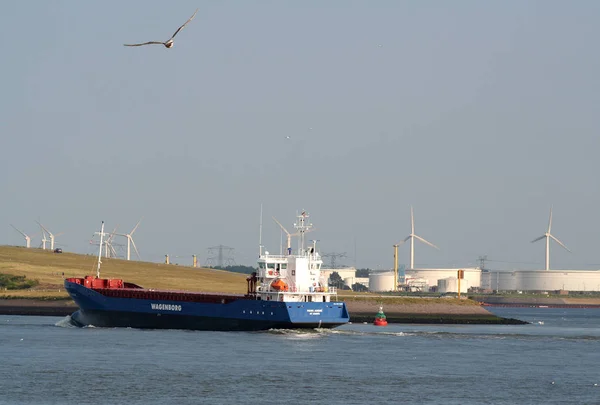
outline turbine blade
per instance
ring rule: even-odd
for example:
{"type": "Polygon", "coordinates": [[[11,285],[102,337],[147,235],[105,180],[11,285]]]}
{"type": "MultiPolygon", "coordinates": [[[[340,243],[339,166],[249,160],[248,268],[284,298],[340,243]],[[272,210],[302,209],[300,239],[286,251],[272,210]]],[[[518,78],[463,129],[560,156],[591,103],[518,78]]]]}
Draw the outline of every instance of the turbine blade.
{"type": "Polygon", "coordinates": [[[129,234],[132,235],[136,230],[140,224],[142,219],[141,218],[133,229],[129,234]]]}
{"type": "Polygon", "coordinates": [[[571,253],[573,252],[569,249],[560,241],[555,237],[553,235],[549,235],[550,237],[551,238],[561,246],[565,249],[571,253]]]}
{"type": "Polygon", "coordinates": [[[549,218],[548,231],[546,232],[551,233],[552,219],[552,207],[551,205],[549,218]]]}
{"type": "Polygon", "coordinates": [[[404,243],[410,239],[412,235],[407,236],[401,243],[400,241],[400,244],[404,243]]]}
{"type": "Polygon", "coordinates": [[[25,237],[27,237],[27,235],[23,232],[16,228],[14,225],[10,224],[11,226],[12,227],[17,231],[23,235],[25,237]]]}
{"type": "Polygon", "coordinates": [[[112,244],[112,241],[114,238],[116,234],[117,228],[118,227],[115,227],[112,233],[110,233],[107,239],[107,241],[111,242],[112,244]]]}
{"type": "Polygon", "coordinates": [[[44,231],[50,235],[52,234],[41,224],[41,223],[36,220],[35,222],[38,223],[38,224],[44,231]]]}
{"type": "Polygon", "coordinates": [[[141,260],[141,258],[134,241],[133,238],[130,237],[131,243],[139,260],[141,260]]]}
{"type": "Polygon", "coordinates": [[[414,218],[413,207],[411,204],[411,233],[414,234],[414,218]]]}
{"type": "Polygon", "coordinates": [[[440,250],[440,248],[430,242],[419,236],[415,235],[413,236],[422,242],[426,244],[439,250],[440,250]]]}
{"type": "Polygon", "coordinates": [[[547,236],[545,235],[543,235],[531,241],[531,243],[533,243],[543,239],[547,236]]]}

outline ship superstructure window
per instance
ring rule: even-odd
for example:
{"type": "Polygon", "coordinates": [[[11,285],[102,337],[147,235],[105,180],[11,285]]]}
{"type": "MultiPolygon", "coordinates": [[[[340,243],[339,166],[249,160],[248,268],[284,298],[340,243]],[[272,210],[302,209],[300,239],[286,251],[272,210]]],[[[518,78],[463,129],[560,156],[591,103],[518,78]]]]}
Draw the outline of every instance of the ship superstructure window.
{"type": "Polygon", "coordinates": [[[275,263],[267,263],[267,268],[270,269],[275,269],[275,263]]]}
{"type": "Polygon", "coordinates": [[[260,264],[259,262],[259,267],[260,269],[264,269],[266,264],[266,263],[261,262],[260,264]]]}
{"type": "Polygon", "coordinates": [[[283,263],[282,262],[281,267],[282,270],[287,269],[287,263],[283,263]]]}

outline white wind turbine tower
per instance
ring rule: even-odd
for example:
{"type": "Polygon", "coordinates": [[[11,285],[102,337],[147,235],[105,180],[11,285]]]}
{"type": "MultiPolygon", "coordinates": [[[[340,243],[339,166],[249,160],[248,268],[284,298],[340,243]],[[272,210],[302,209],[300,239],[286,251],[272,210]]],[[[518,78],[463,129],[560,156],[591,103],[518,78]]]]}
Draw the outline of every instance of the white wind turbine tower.
{"type": "Polygon", "coordinates": [[[408,240],[411,239],[410,256],[410,269],[414,269],[414,240],[417,239],[422,242],[426,244],[439,250],[439,248],[435,245],[421,237],[415,234],[414,216],[413,212],[413,208],[411,205],[411,233],[400,243],[404,243],[408,240]]]}
{"type": "Polygon", "coordinates": [[[542,239],[546,238],[545,262],[545,270],[547,271],[549,270],[550,250],[550,239],[552,239],[565,249],[571,253],[572,253],[564,244],[551,234],[552,218],[552,208],[551,206],[550,211],[548,229],[545,234],[531,241],[533,243],[542,239]]]}
{"type": "Polygon", "coordinates": [[[111,234],[108,234],[108,237],[103,242],[105,250],[105,256],[106,258],[115,257],[117,256],[116,250],[114,248],[112,242],[116,234],[117,227],[115,227],[115,228],[111,234]]]}
{"type": "Polygon", "coordinates": [[[13,228],[24,236],[26,243],[26,247],[29,248],[31,247],[31,237],[26,234],[22,231],[18,229],[13,225],[11,223],[11,225],[13,228]]]}
{"type": "Polygon", "coordinates": [[[46,238],[46,233],[42,228],[42,236],[40,246],[44,251],[46,248],[46,242],[50,241],[47,239],[46,238]]]}
{"type": "Polygon", "coordinates": [[[122,236],[127,238],[127,260],[130,260],[131,245],[133,245],[133,247],[139,260],[141,260],[141,258],[138,251],[134,241],[131,235],[135,232],[139,225],[141,221],[141,219],[140,219],[133,229],[132,230],[132,231],[127,234],[120,234],[116,233],[116,235],[122,236]]]}
{"type": "Polygon", "coordinates": [[[39,224],[42,229],[42,233],[44,234],[42,239],[43,249],[45,249],[45,242],[48,240],[44,237],[46,232],[49,236],[50,238],[50,250],[54,251],[55,237],[60,235],[63,233],[62,232],[58,234],[55,235],[51,233],[48,229],[43,226],[40,222],[37,221],[35,222],[39,224]]]}
{"type": "MultiPolygon", "coordinates": [[[[293,234],[290,234],[284,226],[274,217],[273,218],[273,219],[281,228],[286,234],[287,236],[287,254],[291,254],[291,237],[294,236],[298,236],[301,232],[297,232],[293,234]]],[[[314,230],[315,229],[311,228],[307,230],[306,229],[305,233],[310,232],[314,230]]]]}

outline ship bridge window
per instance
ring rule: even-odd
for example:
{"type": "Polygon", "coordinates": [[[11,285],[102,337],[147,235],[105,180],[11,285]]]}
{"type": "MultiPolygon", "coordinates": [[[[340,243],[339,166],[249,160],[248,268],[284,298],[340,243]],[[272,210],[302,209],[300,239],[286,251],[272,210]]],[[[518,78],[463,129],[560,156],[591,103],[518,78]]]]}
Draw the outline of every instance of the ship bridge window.
{"type": "Polygon", "coordinates": [[[259,263],[258,264],[260,269],[264,269],[265,267],[265,263],[261,263],[263,262],[259,263]]]}
{"type": "Polygon", "coordinates": [[[271,269],[275,269],[275,263],[267,263],[267,268],[271,269]]]}
{"type": "Polygon", "coordinates": [[[281,265],[281,269],[287,269],[287,263],[282,263],[281,265]]]}

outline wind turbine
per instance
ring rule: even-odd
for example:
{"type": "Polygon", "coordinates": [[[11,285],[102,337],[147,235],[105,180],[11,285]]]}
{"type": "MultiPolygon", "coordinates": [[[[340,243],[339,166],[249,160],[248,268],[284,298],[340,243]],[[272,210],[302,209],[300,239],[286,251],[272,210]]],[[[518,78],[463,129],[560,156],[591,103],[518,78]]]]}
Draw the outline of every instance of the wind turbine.
{"type": "Polygon", "coordinates": [[[10,224],[13,228],[24,236],[26,243],[26,248],[30,248],[31,246],[31,240],[30,236],[29,236],[22,231],[16,228],[14,225],[10,224]]]}
{"type": "Polygon", "coordinates": [[[116,234],[117,227],[116,226],[112,233],[100,232],[94,232],[94,234],[89,242],[90,245],[94,245],[99,246],[99,254],[101,255],[104,248],[104,258],[116,257],[118,256],[116,251],[114,248],[112,241],[116,234]],[[95,235],[100,235],[100,242],[94,242],[95,235]]]}
{"type": "Polygon", "coordinates": [[[50,241],[47,239],[46,238],[46,232],[42,229],[42,237],[41,241],[40,246],[44,251],[46,248],[46,242],[50,241]]]}
{"type": "Polygon", "coordinates": [[[414,240],[417,239],[422,242],[426,244],[439,250],[440,248],[430,242],[419,236],[415,234],[414,216],[413,212],[413,208],[411,205],[411,232],[400,244],[404,243],[410,239],[411,240],[410,257],[410,268],[414,270],[414,240]]]}
{"type": "Polygon", "coordinates": [[[104,242],[105,246],[105,257],[109,258],[110,257],[117,257],[117,255],[116,251],[113,246],[112,241],[114,238],[116,234],[117,227],[115,227],[112,233],[108,234],[108,236],[105,240],[104,242]]]}
{"type": "MultiPolygon", "coordinates": [[[[64,233],[61,233],[55,235],[51,233],[48,229],[43,226],[40,222],[37,221],[35,222],[39,224],[42,229],[42,233],[45,233],[44,232],[48,234],[50,238],[50,250],[54,250],[55,237],[60,235],[64,233]]],[[[43,244],[43,249],[45,249],[45,242],[47,241],[45,238],[45,234],[43,236],[42,242],[43,244]]]]}
{"type": "Polygon", "coordinates": [[[551,234],[552,218],[552,208],[551,206],[550,211],[548,229],[545,234],[531,241],[533,243],[542,239],[546,238],[545,262],[545,270],[547,271],[549,270],[550,250],[550,239],[552,239],[565,249],[571,253],[572,253],[564,244],[551,234]]]}
{"type": "MultiPolygon", "coordinates": [[[[273,218],[273,219],[281,228],[286,234],[287,236],[287,255],[291,254],[291,237],[294,236],[298,236],[301,232],[297,232],[293,234],[290,234],[284,226],[274,217],[273,218]]],[[[310,232],[314,230],[313,228],[309,229],[304,232],[310,232]]]]}
{"type": "Polygon", "coordinates": [[[132,234],[135,232],[139,225],[141,221],[141,219],[140,219],[133,229],[132,230],[132,231],[126,234],[120,234],[116,233],[116,235],[122,236],[127,238],[127,260],[130,260],[130,254],[131,250],[130,249],[131,245],[133,245],[133,247],[139,260],[141,260],[141,258],[138,251],[134,241],[133,242],[132,234]]]}

